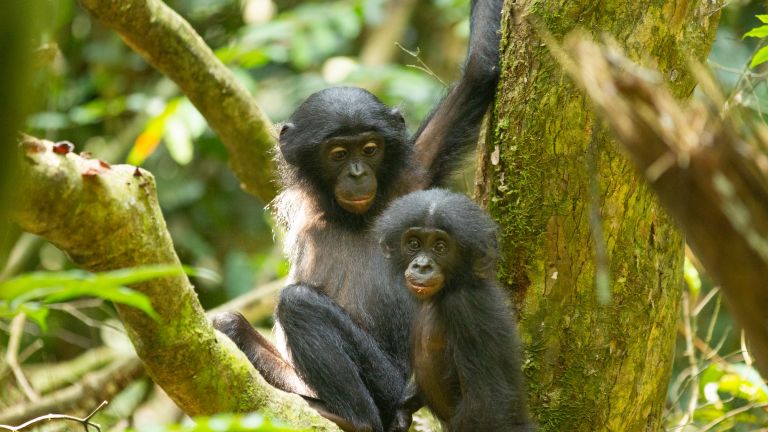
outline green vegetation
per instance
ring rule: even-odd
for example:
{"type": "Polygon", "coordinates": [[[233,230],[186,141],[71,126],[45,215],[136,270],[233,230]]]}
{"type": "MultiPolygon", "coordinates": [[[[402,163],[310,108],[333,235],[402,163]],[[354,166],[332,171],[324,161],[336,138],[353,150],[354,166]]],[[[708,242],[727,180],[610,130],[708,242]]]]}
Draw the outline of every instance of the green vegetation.
{"type": "MultiPolygon", "coordinates": [[[[567,153],[569,169],[583,168],[582,188],[573,195],[545,193],[544,186],[556,189],[562,180],[551,175],[551,167],[567,148],[531,147],[529,131],[539,127],[552,137],[580,139],[564,126],[585,122],[580,117],[553,119],[538,115],[543,108],[581,112],[584,100],[565,103],[537,83],[499,93],[497,106],[508,106],[519,91],[539,98],[527,106],[518,125],[507,115],[491,125],[490,171],[495,181],[487,205],[504,229],[500,238],[509,259],[499,275],[507,285],[529,287],[531,274],[546,282],[540,289],[552,289],[571,278],[586,289],[562,300],[578,307],[602,307],[644,316],[666,306],[669,314],[657,318],[665,324],[679,320],[674,359],[663,344],[652,345],[649,368],[673,368],[663,412],[626,413],[639,419],[658,415],[667,431],[752,431],[768,423],[768,388],[753,366],[744,341],[724,307],[717,288],[689,252],[684,268],[685,287],[679,285],[680,254],[662,258],[673,262],[674,274],[664,275],[669,304],[646,304],[648,282],[626,274],[628,265],[653,273],[657,262],[636,255],[644,246],[624,237],[593,238],[590,230],[623,218],[627,207],[651,205],[643,187],[605,190],[592,170],[597,167],[627,178],[634,175],[614,148],[599,155],[579,150],[567,153]],[[581,273],[545,266],[534,269],[514,264],[535,258],[547,225],[583,211],[587,216],[603,196],[623,197],[589,224],[566,220],[563,237],[580,235],[590,243],[624,244],[610,262],[631,263],[619,268],[587,258],[581,273]],[[594,290],[593,274],[607,276],[594,290]],[[494,147],[505,146],[501,162],[494,147]]],[[[114,33],[89,15],[75,0],[38,0],[43,6],[35,33],[31,90],[18,97],[33,108],[22,128],[25,133],[55,142],[70,141],[80,151],[111,164],[136,164],[154,175],[160,207],[181,263],[208,271],[187,271],[204,308],[211,309],[288,274],[278,231],[265,203],[244,192],[227,164],[230,153],[186,95],[170,80],[151,67],[114,33]]],[[[466,42],[468,0],[402,1],[409,17],[391,42],[403,45],[381,63],[361,55],[368,49],[376,52],[376,31],[392,25],[390,3],[383,0],[168,0],[164,3],[185,17],[274,123],[280,123],[310,93],[335,84],[368,87],[386,103],[401,107],[412,130],[426,114],[458,72],[466,42]]],[[[131,372],[109,405],[94,418],[102,425],[124,430],[130,421],[137,431],[288,431],[256,414],[197,418],[193,426],[183,422],[179,409],[144,378],[136,359],[118,350],[118,313],[134,307],[154,326],[158,312],[143,293],[125,286],[185,273],[180,266],[144,266],[109,272],[84,272],[55,246],[16,228],[0,227],[0,346],[0,424],[15,406],[108,371],[91,353],[107,348],[109,361],[123,357],[131,372]],[[29,378],[29,390],[20,383],[17,372],[29,378]],[[7,346],[18,350],[8,357],[7,346]]],[[[609,322],[600,317],[588,322],[596,331],[577,333],[586,317],[555,310],[548,304],[527,304],[536,313],[524,319],[528,377],[554,386],[535,396],[534,412],[553,411],[542,426],[551,428],[595,414],[593,405],[562,400],[568,392],[589,394],[598,399],[622,403],[647,389],[617,379],[608,393],[601,381],[603,359],[639,358],[647,354],[613,342],[633,331],[652,344],[669,334],[639,331],[629,322],[609,322]],[[561,376],[543,375],[542,358],[551,358],[540,329],[563,319],[570,324],[557,338],[578,338],[584,345],[604,336],[606,343],[589,354],[561,351],[555,360],[569,359],[580,365],[561,376]]],[[[762,63],[768,60],[768,17],[759,6],[734,2],[727,4],[708,63],[724,87],[729,104],[746,107],[752,115],[767,121],[768,93],[762,63]]],[[[687,50],[670,37],[658,66],[676,87],[690,92],[693,78],[669,66],[686,63],[687,50]]],[[[660,214],[661,226],[650,220],[626,220],[633,230],[660,247],[679,238],[660,214]]],[[[84,415],[92,411],[100,401],[81,399],[55,412],[84,415]]],[[[193,378],[213,387],[230,386],[210,370],[193,378]]],[[[502,73],[513,76],[528,59],[520,57],[509,63],[502,73]]],[[[548,77],[560,73],[548,59],[536,73],[548,77]]],[[[183,355],[166,345],[162,355],[183,364],[183,355]]],[[[568,30],[559,18],[550,28],[559,38],[568,30]]],[[[548,56],[546,46],[540,45],[531,56],[548,56]]],[[[258,322],[268,328],[272,319],[261,312],[258,322]]],[[[579,97],[575,88],[562,79],[570,96],[579,97]]],[[[631,47],[639,58],[644,56],[642,43],[631,47]]],[[[608,140],[606,130],[595,128],[599,140],[608,140]]],[[[15,203],[1,202],[1,215],[15,203]]],[[[84,207],[77,210],[97,214],[101,209],[84,207]]],[[[570,21],[589,19],[589,15],[570,16],[570,21]]],[[[4,178],[13,192],[14,178],[4,178]]]]}

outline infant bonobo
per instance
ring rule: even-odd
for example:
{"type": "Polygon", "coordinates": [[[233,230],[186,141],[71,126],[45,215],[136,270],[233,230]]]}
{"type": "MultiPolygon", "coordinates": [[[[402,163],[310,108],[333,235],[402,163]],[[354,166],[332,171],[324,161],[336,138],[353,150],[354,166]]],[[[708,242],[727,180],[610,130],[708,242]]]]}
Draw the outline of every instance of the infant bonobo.
{"type": "Polygon", "coordinates": [[[377,221],[376,230],[385,253],[391,261],[390,269],[399,275],[403,289],[407,289],[421,302],[412,331],[411,350],[415,380],[409,386],[400,405],[411,412],[426,404],[448,431],[530,431],[535,429],[528,418],[516,327],[495,276],[495,264],[498,254],[495,224],[478,206],[465,196],[439,189],[410,193],[393,202],[377,221]]]}

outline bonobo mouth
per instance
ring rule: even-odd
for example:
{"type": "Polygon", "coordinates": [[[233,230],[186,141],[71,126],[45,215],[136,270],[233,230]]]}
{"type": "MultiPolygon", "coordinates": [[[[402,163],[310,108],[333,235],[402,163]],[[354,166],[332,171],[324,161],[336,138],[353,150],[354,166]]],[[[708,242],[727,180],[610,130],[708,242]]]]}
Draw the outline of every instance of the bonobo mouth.
{"type": "Polygon", "coordinates": [[[429,283],[417,282],[410,280],[406,277],[406,283],[411,292],[420,300],[425,300],[431,297],[437,293],[442,287],[442,281],[437,281],[433,283],[429,283]]]}
{"type": "Polygon", "coordinates": [[[337,196],[337,200],[341,207],[347,211],[357,214],[364,214],[372,205],[374,201],[375,194],[369,196],[363,197],[348,198],[337,196]]]}

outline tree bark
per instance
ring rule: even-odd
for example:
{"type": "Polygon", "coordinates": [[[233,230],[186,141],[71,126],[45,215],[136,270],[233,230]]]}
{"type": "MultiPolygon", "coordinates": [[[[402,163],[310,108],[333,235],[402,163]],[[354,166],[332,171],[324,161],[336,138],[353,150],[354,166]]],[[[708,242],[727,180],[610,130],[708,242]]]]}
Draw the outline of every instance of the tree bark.
{"type": "Polygon", "coordinates": [[[635,164],[645,176],[660,201],[676,220],[696,254],[711,275],[722,285],[722,292],[735,320],[745,331],[757,367],[763,376],[768,376],[768,325],[765,318],[768,300],[768,128],[738,110],[730,110],[710,78],[704,72],[698,73],[703,88],[711,98],[706,107],[698,104],[684,110],[650,74],[635,72],[629,62],[617,62],[621,55],[577,38],[568,43],[573,62],[569,72],[586,91],[602,116],[606,118],[635,164]]]}
{"type": "MultiPolygon", "coordinates": [[[[13,219],[25,230],[42,236],[67,253],[78,266],[91,271],[103,271],[154,264],[180,264],[157,201],[154,178],[149,172],[127,165],[111,166],[99,160],[87,159],[68,151],[65,146],[27,137],[22,147],[23,157],[14,200],[13,219]]],[[[141,311],[127,306],[115,305],[129,336],[150,377],[189,415],[209,415],[220,412],[242,412],[260,410],[268,417],[283,420],[290,424],[322,430],[338,430],[331,423],[323,419],[299,397],[279,391],[266,384],[243,354],[228,338],[214,331],[199,302],[193,288],[185,276],[161,278],[132,287],[147,296],[160,318],[157,322],[141,311]]]]}
{"type": "Polygon", "coordinates": [[[502,78],[480,165],[477,195],[501,226],[500,240],[504,253],[500,274],[519,310],[520,330],[526,357],[524,370],[528,380],[530,406],[543,431],[659,430],[664,400],[671,368],[682,277],[683,240],[627,161],[619,154],[607,131],[596,124],[583,94],[570,83],[551,56],[538,34],[548,34],[559,39],[577,26],[596,34],[610,33],[635,59],[649,56],[679,98],[691,95],[695,81],[685,70],[689,57],[703,59],[709,51],[719,16],[719,5],[700,2],[664,2],[613,0],[606,2],[517,0],[517,17],[505,14],[502,42],[502,78]]]}

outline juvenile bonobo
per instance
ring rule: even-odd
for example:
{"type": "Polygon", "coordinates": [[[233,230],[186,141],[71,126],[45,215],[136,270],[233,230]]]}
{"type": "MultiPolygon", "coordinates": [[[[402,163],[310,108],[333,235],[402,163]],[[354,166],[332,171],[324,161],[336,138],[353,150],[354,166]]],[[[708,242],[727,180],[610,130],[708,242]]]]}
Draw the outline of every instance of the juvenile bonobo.
{"type": "Polygon", "coordinates": [[[402,114],[362,88],[339,87],[322,90],[308,97],[289,118],[280,132],[278,160],[283,188],[272,207],[287,230],[286,247],[291,265],[289,284],[281,293],[275,315],[279,350],[269,344],[239,314],[227,313],[214,318],[215,327],[230,337],[271,385],[307,397],[321,413],[349,431],[406,431],[411,419],[398,407],[411,372],[408,343],[417,302],[406,292],[399,289],[399,278],[387,278],[387,264],[371,231],[373,221],[392,200],[409,192],[442,185],[463,157],[475,146],[482,118],[493,99],[499,72],[499,34],[502,0],[475,0],[471,1],[469,48],[461,77],[412,136],[408,134],[402,114]]]}
{"type": "Polygon", "coordinates": [[[496,227],[489,217],[474,203],[465,196],[438,189],[411,193],[393,202],[377,221],[375,229],[385,254],[389,259],[391,272],[400,278],[402,289],[409,292],[420,301],[411,336],[411,351],[415,380],[410,384],[402,405],[412,412],[425,404],[450,432],[493,431],[517,432],[534,430],[529,420],[521,368],[516,326],[494,275],[497,256],[496,227]]]}

